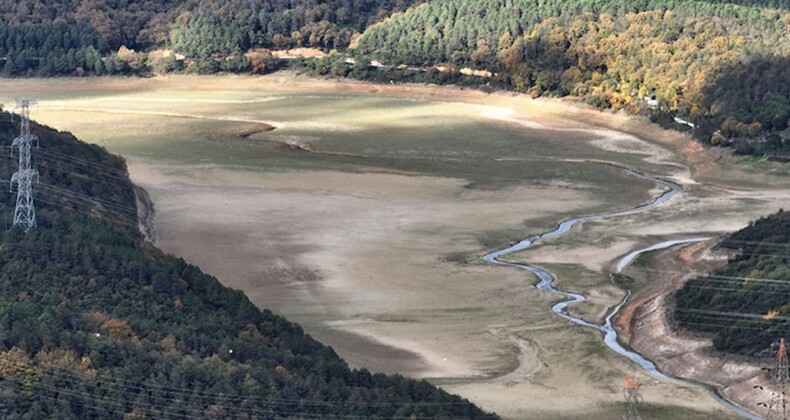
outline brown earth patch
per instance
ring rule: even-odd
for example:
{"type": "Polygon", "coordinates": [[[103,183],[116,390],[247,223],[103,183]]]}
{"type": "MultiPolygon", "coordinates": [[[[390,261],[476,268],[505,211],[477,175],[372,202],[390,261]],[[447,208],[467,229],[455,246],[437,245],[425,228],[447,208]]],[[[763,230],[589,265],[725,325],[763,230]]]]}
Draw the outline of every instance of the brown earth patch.
{"type": "Polygon", "coordinates": [[[750,411],[766,415],[755,402],[771,400],[770,390],[754,388],[755,384],[766,385],[759,361],[714,350],[712,340],[703,334],[682,331],[671,327],[671,294],[680,288],[689,280],[725,264],[725,258],[709,249],[710,245],[697,244],[679,249],[663,251],[651,256],[647,267],[642,269],[642,275],[649,279],[648,285],[635,294],[634,299],[617,319],[617,326],[621,331],[621,339],[631,347],[656,363],[659,368],[674,376],[709,384],[716,387],[731,401],[750,411]]]}
{"type": "Polygon", "coordinates": [[[260,123],[256,123],[245,127],[241,127],[239,131],[236,134],[237,137],[242,138],[248,138],[256,134],[258,134],[271,131],[275,129],[275,127],[271,125],[260,123]]]}

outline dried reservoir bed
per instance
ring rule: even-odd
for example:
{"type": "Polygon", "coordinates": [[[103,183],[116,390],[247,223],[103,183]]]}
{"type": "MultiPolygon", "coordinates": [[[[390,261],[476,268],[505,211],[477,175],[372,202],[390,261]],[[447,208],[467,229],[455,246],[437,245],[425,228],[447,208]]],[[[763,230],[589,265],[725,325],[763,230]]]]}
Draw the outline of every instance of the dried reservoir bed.
{"type": "Polygon", "coordinates": [[[482,254],[535,233],[550,230],[560,219],[638,205],[660,192],[653,183],[627,176],[610,162],[676,181],[684,186],[684,193],[659,209],[587,224],[515,257],[547,267],[558,276],[557,286],[590,297],[572,311],[597,321],[624,296],[603,273],[619,255],[659,239],[735,230],[755,217],[778,209],[790,196],[786,178],[763,176],[761,171],[725,172],[710,166],[711,156],[680,135],[659,130],[638,120],[554,101],[536,101],[515,95],[421,86],[378,86],[358,82],[314,80],[283,73],[264,77],[243,76],[11,80],[0,81],[0,100],[9,104],[14,96],[36,96],[35,119],[121,154],[128,160],[133,180],[148,191],[156,209],[154,221],[159,247],[196,264],[231,287],[244,290],[253,301],[300,323],[309,333],[333,347],[353,366],[425,378],[509,418],[614,418],[622,412],[622,376],[629,375],[644,381],[644,418],[722,418],[729,415],[701,389],[649,379],[635,365],[607,350],[598,333],[575,326],[550,313],[555,297],[533,289],[534,279],[522,271],[484,264],[482,254]]]}

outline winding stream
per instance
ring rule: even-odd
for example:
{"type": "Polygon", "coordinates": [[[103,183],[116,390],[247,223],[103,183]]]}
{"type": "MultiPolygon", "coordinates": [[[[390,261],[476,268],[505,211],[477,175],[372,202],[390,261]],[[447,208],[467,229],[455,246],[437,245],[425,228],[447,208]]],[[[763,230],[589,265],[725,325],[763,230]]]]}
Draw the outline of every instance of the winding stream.
{"type": "MultiPolygon", "coordinates": [[[[568,232],[578,223],[634,214],[660,206],[683,191],[680,185],[624,168],[620,168],[626,173],[637,178],[650,180],[666,188],[662,194],[645,204],[627,209],[573,218],[563,221],[554,230],[531,236],[509,247],[489,253],[483,257],[486,262],[497,265],[514,267],[528,271],[538,277],[537,289],[562,296],[565,300],[559,302],[552,306],[552,312],[575,324],[597,330],[604,334],[604,342],[610,349],[636,363],[654,377],[661,380],[688,383],[705,387],[718,402],[731,411],[745,418],[756,420],[760,418],[725,399],[715,387],[667,375],[659,370],[654,363],[636,352],[628,349],[619,343],[616,331],[612,325],[612,320],[626,302],[630,296],[630,291],[619,304],[614,307],[606,317],[603,325],[595,324],[569,314],[566,309],[571,305],[586,300],[583,295],[558,289],[553,286],[554,276],[549,272],[533,265],[504,260],[503,257],[513,253],[525,250],[533,246],[541,240],[558,237],[568,232]]],[[[615,272],[620,273],[642,253],[668,248],[678,245],[705,241],[711,239],[706,237],[670,240],[658,243],[646,248],[631,252],[619,260],[615,272]]]]}

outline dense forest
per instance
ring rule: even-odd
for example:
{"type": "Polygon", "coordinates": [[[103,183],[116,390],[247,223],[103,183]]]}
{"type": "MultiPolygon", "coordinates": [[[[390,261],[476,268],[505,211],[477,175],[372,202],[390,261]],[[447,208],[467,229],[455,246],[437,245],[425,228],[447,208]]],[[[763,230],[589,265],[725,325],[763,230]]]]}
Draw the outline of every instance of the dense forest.
{"type": "Polygon", "coordinates": [[[208,2],[192,0],[129,1],[79,0],[54,1],[42,0],[0,0],[0,21],[10,25],[30,24],[35,25],[48,25],[53,23],[82,24],[90,25],[100,34],[108,49],[115,50],[122,46],[138,50],[145,50],[165,44],[169,39],[171,29],[189,27],[197,20],[199,25],[207,24],[211,15],[220,18],[212,22],[231,24],[241,36],[234,35],[223,41],[237,41],[242,38],[252,43],[245,46],[288,47],[307,45],[319,47],[345,47],[354,33],[362,31],[373,22],[378,21],[397,11],[401,11],[418,2],[414,0],[308,0],[295,2],[286,0],[219,0],[208,2]],[[322,39],[311,41],[311,34],[322,39]]]}
{"type": "Polygon", "coordinates": [[[696,124],[696,134],[707,142],[728,143],[728,139],[743,139],[740,152],[790,153],[790,145],[784,145],[780,136],[768,151],[764,145],[767,134],[787,131],[790,118],[790,94],[786,81],[790,79],[788,61],[790,53],[790,1],[744,2],[647,0],[566,1],[488,0],[470,2],[459,0],[436,0],[409,13],[398,15],[368,29],[358,41],[353,51],[356,56],[386,63],[425,66],[440,64],[491,70],[497,76],[479,82],[535,95],[573,96],[599,107],[651,113],[660,118],[662,114],[679,115],[696,124]]]}
{"type": "Polygon", "coordinates": [[[771,155],[780,160],[790,160],[790,30],[790,0],[433,0],[312,0],[300,2],[281,0],[220,0],[216,1],[174,0],[141,2],[0,0],[0,74],[7,76],[137,74],[188,72],[209,74],[218,72],[265,73],[286,65],[270,52],[296,47],[311,47],[335,53],[324,59],[292,61],[290,66],[317,74],[376,80],[466,84],[482,88],[515,90],[537,96],[575,97],[600,108],[622,109],[651,116],[655,121],[671,123],[676,116],[694,124],[693,133],[705,143],[732,147],[737,154],[771,155]],[[463,67],[485,71],[484,75],[461,74],[463,67]]]}
{"type": "Polygon", "coordinates": [[[673,316],[681,328],[713,334],[715,347],[719,350],[754,355],[763,354],[781,338],[790,338],[790,213],[781,210],[777,213],[760,219],[743,229],[730,235],[719,244],[720,248],[732,252],[727,265],[706,276],[691,280],[674,295],[675,307],[673,316]]]}
{"type": "MultiPolygon", "coordinates": [[[[134,191],[122,160],[95,146],[83,144],[70,135],[35,125],[32,132],[40,137],[40,148],[32,151],[41,179],[34,187],[39,226],[26,234],[10,225],[13,195],[7,194],[0,204],[0,340],[0,417],[5,419],[192,418],[493,418],[467,401],[444,392],[425,382],[349,369],[333,350],[308,337],[299,327],[266,310],[258,310],[242,292],[231,290],[182,260],[165,255],[143,240],[137,229],[134,191]]],[[[11,139],[17,132],[9,113],[0,113],[0,138],[11,139]]],[[[7,180],[15,165],[7,152],[0,164],[0,177],[7,180]]]]}
{"type": "Polygon", "coordinates": [[[200,73],[260,71],[260,61],[270,70],[276,68],[275,63],[264,53],[263,57],[245,54],[254,49],[284,49],[296,47],[314,47],[327,50],[347,48],[353,35],[360,33],[373,23],[415,4],[416,0],[311,0],[295,2],[284,0],[223,0],[208,2],[192,0],[176,0],[133,2],[114,2],[98,0],[72,0],[59,2],[35,0],[0,0],[0,58],[12,60],[12,66],[5,65],[2,71],[4,75],[123,74],[145,74],[149,72],[181,71],[187,66],[173,54],[146,54],[157,48],[171,48],[188,59],[189,70],[200,73]],[[90,36],[64,37],[63,33],[73,27],[91,29],[90,36]],[[103,59],[97,62],[95,52],[103,59]],[[78,58],[66,58],[67,53],[78,58]]]}

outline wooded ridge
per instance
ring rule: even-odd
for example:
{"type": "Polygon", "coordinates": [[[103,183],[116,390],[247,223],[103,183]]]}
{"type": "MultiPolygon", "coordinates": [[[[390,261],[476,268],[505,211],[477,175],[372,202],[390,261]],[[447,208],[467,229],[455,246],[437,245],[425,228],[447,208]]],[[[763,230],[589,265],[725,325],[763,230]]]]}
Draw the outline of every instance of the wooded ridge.
{"type": "Polygon", "coordinates": [[[707,275],[687,282],[684,287],[674,294],[674,318],[680,328],[712,334],[715,347],[720,350],[751,355],[773,354],[779,339],[790,337],[790,212],[780,211],[774,214],[757,220],[745,228],[726,237],[718,246],[723,250],[731,252],[727,265],[707,275]]]}
{"type": "MultiPolygon", "coordinates": [[[[183,260],[166,255],[145,241],[138,231],[134,190],[123,160],[96,146],[80,143],[74,136],[34,124],[32,132],[40,138],[40,148],[32,151],[41,180],[34,187],[39,226],[27,233],[10,225],[13,195],[6,193],[0,205],[0,325],[0,417],[6,419],[193,418],[240,419],[289,418],[494,418],[467,401],[421,381],[351,369],[332,350],[309,337],[300,327],[266,310],[257,309],[242,292],[229,289],[183,260]]],[[[0,138],[13,139],[18,128],[8,113],[0,113],[0,138]]],[[[0,179],[8,179],[15,165],[6,150],[0,163],[0,179]]]]}

